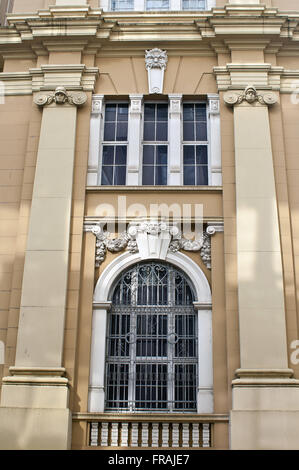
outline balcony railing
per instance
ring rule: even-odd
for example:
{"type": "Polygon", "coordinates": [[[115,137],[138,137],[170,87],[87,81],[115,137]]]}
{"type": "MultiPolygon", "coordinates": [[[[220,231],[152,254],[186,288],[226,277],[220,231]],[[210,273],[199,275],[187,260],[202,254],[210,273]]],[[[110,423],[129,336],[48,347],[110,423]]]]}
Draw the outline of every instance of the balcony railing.
{"type": "Polygon", "coordinates": [[[74,421],[84,421],[86,426],[86,447],[93,448],[107,449],[115,448],[124,449],[133,448],[137,449],[164,448],[172,449],[187,448],[191,449],[208,448],[213,448],[213,430],[215,422],[220,421],[228,421],[224,415],[211,415],[207,416],[189,415],[155,415],[130,415],[126,416],[122,415],[98,414],[94,413],[90,414],[78,414],[73,416],[74,421]]]}

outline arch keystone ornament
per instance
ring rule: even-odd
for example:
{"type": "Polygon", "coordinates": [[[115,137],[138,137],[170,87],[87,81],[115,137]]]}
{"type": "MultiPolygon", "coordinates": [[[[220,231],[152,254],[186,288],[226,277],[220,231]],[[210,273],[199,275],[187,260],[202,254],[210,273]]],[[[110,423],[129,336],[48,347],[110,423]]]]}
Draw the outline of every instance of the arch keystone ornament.
{"type": "Polygon", "coordinates": [[[166,222],[147,220],[148,221],[132,222],[128,225],[127,230],[123,232],[116,238],[110,238],[110,233],[105,231],[101,223],[90,225],[86,222],[85,231],[91,231],[96,237],[96,249],[95,266],[99,267],[105,259],[107,252],[116,253],[127,251],[133,254],[138,252],[142,259],[156,258],[165,259],[168,253],[175,253],[179,251],[199,252],[203,262],[208,269],[211,269],[211,243],[210,239],[216,232],[216,228],[210,225],[194,240],[186,239],[177,225],[171,225],[166,222]]]}
{"type": "Polygon", "coordinates": [[[42,93],[37,94],[34,98],[35,104],[41,107],[55,103],[58,105],[62,105],[66,103],[77,106],[81,106],[85,104],[87,100],[87,95],[82,92],[68,92],[65,87],[59,86],[53,91],[42,93]]]}

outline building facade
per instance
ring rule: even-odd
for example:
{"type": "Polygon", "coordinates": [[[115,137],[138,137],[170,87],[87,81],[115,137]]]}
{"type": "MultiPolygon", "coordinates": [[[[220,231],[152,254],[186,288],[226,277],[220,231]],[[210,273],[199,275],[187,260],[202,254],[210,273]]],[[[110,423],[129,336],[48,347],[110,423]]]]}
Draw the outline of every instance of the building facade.
{"type": "Polygon", "coordinates": [[[1,0],[0,5],[0,359],[0,449],[298,449],[299,419],[299,189],[298,184],[299,162],[299,8],[297,0],[69,0],[1,0]]]}

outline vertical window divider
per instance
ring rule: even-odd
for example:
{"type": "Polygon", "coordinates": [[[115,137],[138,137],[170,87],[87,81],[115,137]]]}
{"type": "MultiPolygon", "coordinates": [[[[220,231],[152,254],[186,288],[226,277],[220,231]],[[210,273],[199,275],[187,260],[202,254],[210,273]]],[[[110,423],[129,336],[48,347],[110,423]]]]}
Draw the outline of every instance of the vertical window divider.
{"type": "Polygon", "coordinates": [[[93,95],[92,101],[92,105],[90,125],[89,156],[88,164],[87,183],[88,186],[96,186],[98,183],[98,172],[101,167],[101,147],[103,122],[104,95],[93,95]]]}
{"type": "Polygon", "coordinates": [[[181,173],[182,175],[181,167],[182,169],[182,148],[181,144],[182,140],[182,129],[181,125],[182,111],[182,94],[171,94],[167,97],[169,97],[169,160],[168,158],[169,166],[169,185],[182,185],[181,173]]]}
{"type": "Polygon", "coordinates": [[[218,94],[207,94],[208,100],[209,108],[208,117],[208,126],[209,154],[210,169],[209,176],[209,184],[213,186],[222,186],[222,173],[221,150],[221,144],[220,121],[220,99],[218,94]]]}
{"type": "Polygon", "coordinates": [[[136,185],[136,186],[140,184],[140,180],[139,176],[140,172],[141,140],[142,132],[142,126],[143,118],[142,120],[143,102],[143,95],[137,94],[130,94],[130,104],[128,122],[128,147],[127,170],[127,184],[130,185],[136,185]]]}

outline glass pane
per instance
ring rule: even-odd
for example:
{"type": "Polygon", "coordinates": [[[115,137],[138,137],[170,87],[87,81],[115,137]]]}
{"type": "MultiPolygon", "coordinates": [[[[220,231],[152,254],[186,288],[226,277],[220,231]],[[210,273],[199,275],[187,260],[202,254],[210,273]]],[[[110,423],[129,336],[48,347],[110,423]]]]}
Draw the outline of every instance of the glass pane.
{"type": "Polygon", "coordinates": [[[208,185],[208,170],[207,166],[197,166],[196,170],[197,176],[197,180],[196,184],[199,185],[208,185]]]}
{"type": "Polygon", "coordinates": [[[156,185],[167,185],[167,167],[165,166],[157,166],[156,169],[156,185]]]}
{"type": "Polygon", "coordinates": [[[157,121],[167,121],[168,119],[168,105],[166,104],[157,104],[157,121]]]}
{"type": "Polygon", "coordinates": [[[155,123],[153,122],[144,122],[144,133],[143,140],[146,141],[155,141],[155,123]]]}
{"type": "Polygon", "coordinates": [[[105,109],[105,121],[115,121],[116,119],[116,111],[117,105],[115,104],[106,104],[105,109]]]}
{"type": "Polygon", "coordinates": [[[149,165],[149,164],[153,165],[154,163],[154,146],[146,145],[143,148],[143,164],[145,165],[149,165]]]}
{"type": "Polygon", "coordinates": [[[164,10],[168,10],[169,8],[169,1],[167,0],[147,0],[146,5],[146,9],[149,10],[159,10],[163,9],[164,10]]]}
{"type": "Polygon", "coordinates": [[[196,125],[196,140],[199,141],[206,141],[207,139],[207,127],[206,122],[197,122],[196,125]]]}
{"type": "Polygon", "coordinates": [[[102,169],[102,177],[101,184],[104,185],[113,185],[113,167],[111,166],[103,166],[102,169]]]}
{"type": "Polygon", "coordinates": [[[194,123],[192,122],[184,122],[183,125],[183,140],[186,141],[193,141],[195,140],[194,129],[194,123]]]}
{"type": "Polygon", "coordinates": [[[159,141],[167,141],[168,139],[168,123],[166,122],[159,122],[157,123],[156,132],[156,140],[159,141]]]}
{"type": "Polygon", "coordinates": [[[125,185],[126,183],[126,166],[117,166],[115,167],[114,176],[114,185],[125,185]]]}
{"type": "Polygon", "coordinates": [[[120,122],[117,124],[117,128],[116,139],[118,141],[126,141],[127,139],[127,132],[128,126],[127,122],[120,122]]]}
{"type": "Polygon", "coordinates": [[[145,185],[154,185],[154,166],[143,166],[143,171],[142,184],[145,185]]]}
{"type": "Polygon", "coordinates": [[[194,105],[192,104],[184,104],[183,107],[183,121],[194,121],[194,105]]]}
{"type": "Polygon", "coordinates": [[[207,154],[207,146],[196,146],[196,163],[199,164],[203,164],[207,165],[208,161],[207,154]]]}
{"type": "Polygon", "coordinates": [[[156,163],[159,165],[167,165],[167,150],[168,150],[167,146],[158,145],[156,151],[157,152],[156,159],[156,163]]]}
{"type": "Polygon", "coordinates": [[[110,145],[112,146],[103,146],[102,164],[105,165],[113,165],[114,161],[114,146],[110,145]]]}
{"type": "Polygon", "coordinates": [[[144,121],[155,121],[155,104],[145,104],[144,107],[144,121]]]}
{"type": "Polygon", "coordinates": [[[190,164],[194,165],[195,163],[195,157],[194,146],[189,145],[185,145],[184,147],[183,145],[183,157],[184,165],[190,165],[190,164]]]}
{"type": "Polygon", "coordinates": [[[204,9],[205,7],[205,0],[183,0],[183,2],[182,6],[183,10],[193,10],[204,9]]]}
{"type": "Polygon", "coordinates": [[[195,175],[194,166],[184,166],[184,185],[195,185],[195,175]]]}
{"type": "Polygon", "coordinates": [[[204,104],[196,104],[195,107],[195,111],[196,121],[206,121],[206,105],[204,104]]]}
{"type": "Polygon", "coordinates": [[[104,126],[104,141],[115,141],[115,123],[111,122],[107,123],[107,121],[104,126]]]}
{"type": "Polygon", "coordinates": [[[118,106],[118,110],[117,117],[118,121],[128,121],[128,104],[119,104],[118,106]]]}
{"type": "Polygon", "coordinates": [[[115,160],[115,164],[118,165],[126,165],[126,164],[127,146],[116,146],[115,160]]]}

